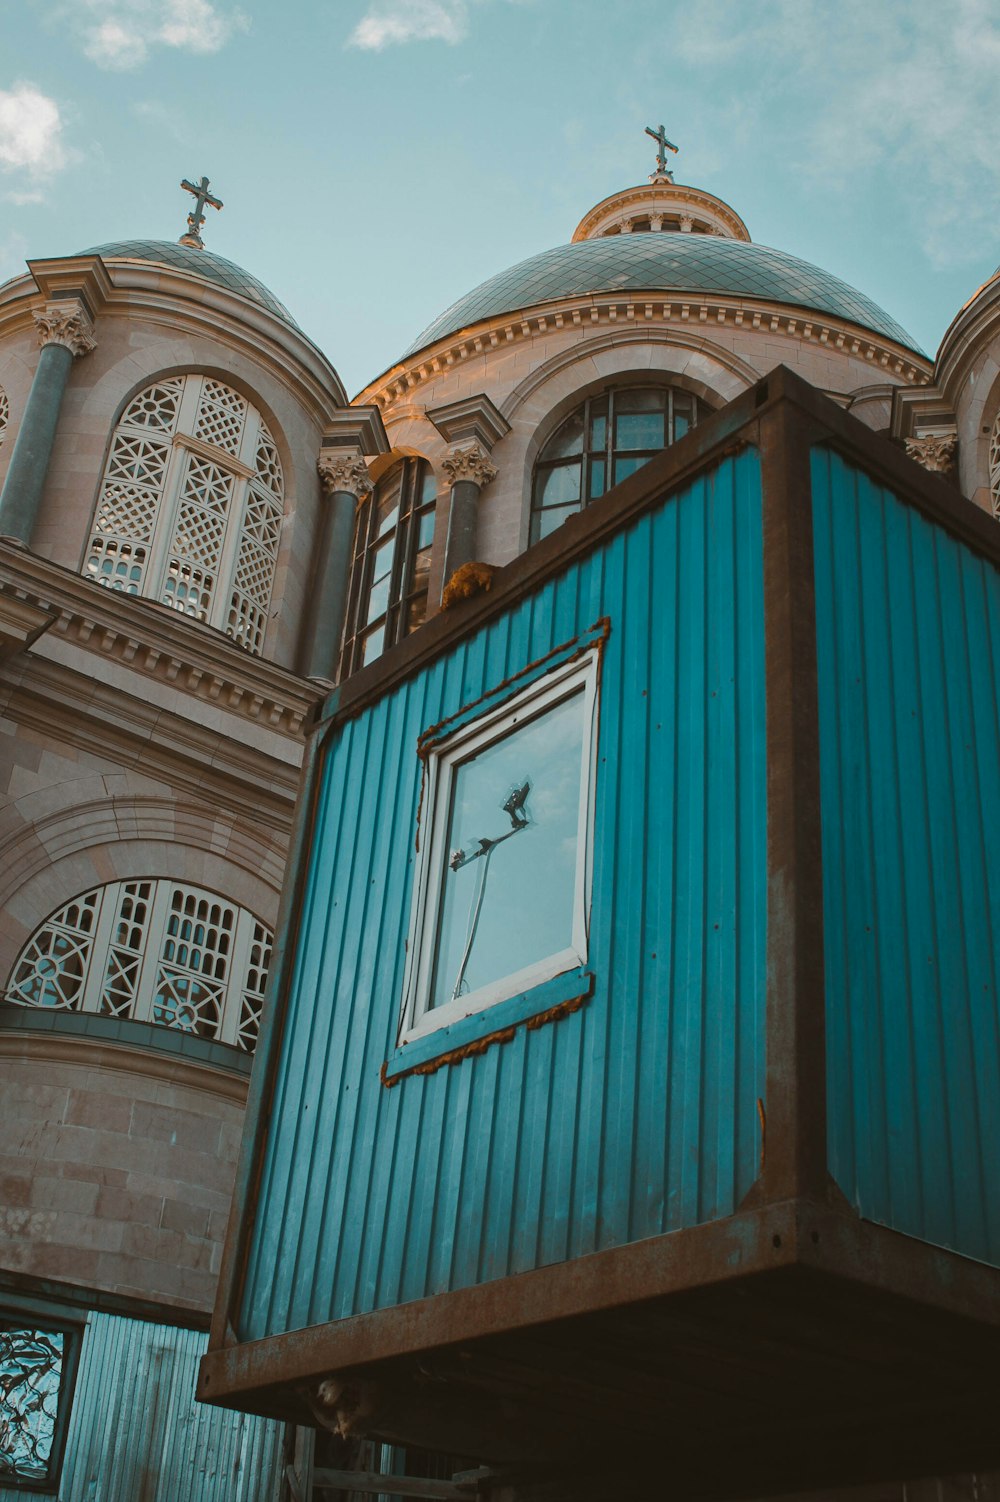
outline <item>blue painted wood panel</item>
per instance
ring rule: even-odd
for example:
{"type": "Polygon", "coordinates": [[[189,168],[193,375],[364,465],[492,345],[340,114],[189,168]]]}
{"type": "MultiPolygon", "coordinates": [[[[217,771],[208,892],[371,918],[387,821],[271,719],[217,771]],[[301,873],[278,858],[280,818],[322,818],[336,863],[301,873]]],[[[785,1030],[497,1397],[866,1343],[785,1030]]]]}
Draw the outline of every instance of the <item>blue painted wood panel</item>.
{"type": "Polygon", "coordinates": [[[649,513],[333,734],[326,755],[303,913],[245,1284],[240,1335],[255,1338],[462,1287],[730,1214],[755,1179],[759,1150],[756,1098],[764,1093],[765,769],[761,503],[758,455],[747,449],[649,513]],[[601,686],[591,939],[595,992],[582,1010],[455,1065],[384,1088],[378,1070],[394,1046],[410,908],[420,771],[415,745],[421,732],[605,617],[611,618],[601,686]]]}
{"type": "Polygon", "coordinates": [[[865,1217],[982,1260],[1000,1264],[1000,1033],[997,1005],[998,941],[1000,937],[1000,580],[994,567],[835,455],[820,448],[813,457],[827,1012],[830,1167],[842,1190],[865,1217]]]}

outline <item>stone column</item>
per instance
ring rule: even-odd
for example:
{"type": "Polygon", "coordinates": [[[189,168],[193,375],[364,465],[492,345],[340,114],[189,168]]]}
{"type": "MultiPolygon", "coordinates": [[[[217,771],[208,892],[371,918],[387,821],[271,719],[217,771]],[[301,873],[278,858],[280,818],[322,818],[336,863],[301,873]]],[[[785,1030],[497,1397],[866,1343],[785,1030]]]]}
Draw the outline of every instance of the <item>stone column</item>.
{"type": "Polygon", "coordinates": [[[464,448],[457,447],[445,458],[442,465],[450,484],[450,505],[443,581],[448,582],[460,567],[476,560],[477,542],[478,505],[482,488],[496,478],[498,471],[480,443],[473,443],[464,448]]]}
{"type": "Polygon", "coordinates": [[[336,677],[348,599],[355,520],[358,504],[372,488],[367,466],[358,451],[335,456],[323,454],[318,461],[317,466],[326,499],[317,552],[312,595],[306,617],[304,656],[306,676],[333,681],[336,677]]]}
{"type": "Polygon", "coordinates": [[[75,299],[52,301],[34,315],[42,349],[13,449],[0,502],[0,535],[28,547],[36,522],[55,439],[61,405],[74,358],[88,354],[96,347],[91,320],[81,302],[75,299]]]}

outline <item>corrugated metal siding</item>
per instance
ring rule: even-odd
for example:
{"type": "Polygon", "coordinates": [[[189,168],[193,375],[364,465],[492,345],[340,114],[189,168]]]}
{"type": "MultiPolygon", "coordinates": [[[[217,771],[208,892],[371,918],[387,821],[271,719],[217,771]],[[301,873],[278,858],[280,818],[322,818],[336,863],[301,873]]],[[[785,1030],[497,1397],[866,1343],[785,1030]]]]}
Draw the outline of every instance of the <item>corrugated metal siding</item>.
{"type": "Polygon", "coordinates": [[[336,733],[329,751],[310,859],[312,863],[248,1267],[241,1332],[244,1339],[314,1324],[528,1269],[731,1213],[755,1178],[758,1152],[756,1098],[763,1093],[765,885],[765,772],[761,505],[758,454],[746,451],[639,521],[336,733]],[[392,1047],[402,987],[419,783],[418,734],[606,615],[611,618],[601,693],[591,953],[596,993],[581,1011],[430,1076],[411,1076],[389,1091],[377,1071],[392,1047]]]}
{"type": "Polygon", "coordinates": [[[830,1165],[839,1185],[864,1216],[982,1260],[1000,1263],[1000,1032],[997,1009],[998,941],[1000,937],[1000,582],[995,568],[833,454],[819,449],[813,459],[824,870],[830,1165]]]}
{"type": "Polygon", "coordinates": [[[281,1456],[281,1426],[275,1422],[195,1403],[194,1394],[198,1361],[208,1346],[203,1333],[92,1313],[84,1338],[59,1493],[60,1502],[231,1502],[277,1502],[281,1456]]]}

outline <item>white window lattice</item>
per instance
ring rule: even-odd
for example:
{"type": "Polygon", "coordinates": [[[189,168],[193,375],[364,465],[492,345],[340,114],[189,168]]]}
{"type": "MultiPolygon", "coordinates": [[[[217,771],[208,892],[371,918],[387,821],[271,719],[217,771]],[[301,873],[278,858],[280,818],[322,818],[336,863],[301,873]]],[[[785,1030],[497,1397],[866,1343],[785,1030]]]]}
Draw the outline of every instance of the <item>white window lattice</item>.
{"type": "Polygon", "coordinates": [[[998,411],[993,424],[991,435],[989,454],[989,463],[990,485],[993,516],[1000,521],[1000,411],[998,411]]]}
{"type": "Polygon", "coordinates": [[[5,440],[9,423],[9,400],[4,389],[0,385],[0,447],[2,447],[5,440]]]}
{"type": "Polygon", "coordinates": [[[283,477],[276,445],[259,412],[237,392],[210,377],[180,376],[153,383],[134,398],[118,423],[101,488],[84,570],[98,583],[134,595],[152,597],[182,613],[226,631],[235,642],[257,655],[262,649],[283,516],[283,477]]]}
{"type": "Polygon", "coordinates": [[[249,1053],[255,1051],[273,935],[252,913],[202,889],[172,882],[144,879],[110,884],[81,895],[52,915],[28,942],[14,966],[5,999],[22,1006],[89,1012],[159,1024],[231,1044],[249,1053]]]}

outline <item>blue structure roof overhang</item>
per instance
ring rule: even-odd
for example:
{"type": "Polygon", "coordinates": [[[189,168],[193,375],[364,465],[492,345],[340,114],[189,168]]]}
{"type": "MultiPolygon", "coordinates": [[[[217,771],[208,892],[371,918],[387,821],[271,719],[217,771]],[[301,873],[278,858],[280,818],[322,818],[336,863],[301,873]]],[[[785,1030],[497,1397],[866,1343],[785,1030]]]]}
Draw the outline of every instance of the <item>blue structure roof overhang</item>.
{"type": "Polygon", "coordinates": [[[423,331],[405,353],[404,359],[450,334],[490,318],[559,299],[593,293],[661,292],[739,296],[802,307],[856,324],[923,355],[913,338],[872,300],[832,274],[784,252],[764,246],[702,234],[639,233],[580,241],[539,253],[490,278],[451,305],[423,331]]]}
{"type": "Polygon", "coordinates": [[[267,287],[255,277],[234,263],[209,251],[196,249],[170,241],[144,240],[127,240],[92,247],[80,254],[98,254],[105,260],[129,260],[161,265],[208,279],[262,306],[292,326],[297,327],[289,312],[267,287]]]}

